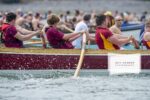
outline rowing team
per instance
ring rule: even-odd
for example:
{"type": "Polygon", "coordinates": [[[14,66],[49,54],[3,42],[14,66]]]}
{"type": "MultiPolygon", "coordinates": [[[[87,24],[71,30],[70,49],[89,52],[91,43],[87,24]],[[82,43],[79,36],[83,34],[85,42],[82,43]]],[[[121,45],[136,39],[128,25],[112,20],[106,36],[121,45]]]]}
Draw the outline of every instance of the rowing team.
{"type": "MultiPolygon", "coordinates": [[[[76,25],[75,30],[73,33],[67,34],[65,34],[60,31],[59,32],[59,27],[63,27],[66,28],[65,26],[61,25],[60,24],[60,18],[56,15],[53,14],[48,16],[47,21],[48,26],[43,28],[43,31],[40,30],[36,31],[30,31],[15,25],[16,21],[16,14],[11,12],[6,15],[6,23],[5,23],[2,25],[0,31],[1,29],[2,36],[1,38],[5,46],[8,47],[23,48],[23,41],[25,41],[31,39],[32,37],[40,34],[43,39],[43,41],[48,41],[50,46],[54,48],[61,49],[66,49],[81,48],[82,40],[82,34],[84,34],[85,33],[87,37],[87,40],[96,42],[99,48],[100,49],[113,50],[117,50],[121,48],[121,46],[122,46],[129,43],[133,43],[136,49],[137,48],[138,50],[139,46],[139,45],[133,36],[126,37],[122,35],[121,34],[120,27],[121,29],[122,20],[121,16],[117,16],[115,19],[115,24],[109,28],[108,27],[108,23],[110,23],[108,18],[107,15],[103,14],[97,16],[95,21],[96,21],[97,28],[96,26],[96,32],[95,36],[90,36],[88,31],[88,27],[87,24],[89,23],[90,19],[91,16],[89,15],[88,14],[83,17],[83,20],[76,25]]],[[[150,21],[147,21],[145,25],[145,33],[144,38],[147,43],[149,43],[146,41],[150,41],[150,21]]],[[[45,43],[47,42],[42,42],[45,43]]]]}

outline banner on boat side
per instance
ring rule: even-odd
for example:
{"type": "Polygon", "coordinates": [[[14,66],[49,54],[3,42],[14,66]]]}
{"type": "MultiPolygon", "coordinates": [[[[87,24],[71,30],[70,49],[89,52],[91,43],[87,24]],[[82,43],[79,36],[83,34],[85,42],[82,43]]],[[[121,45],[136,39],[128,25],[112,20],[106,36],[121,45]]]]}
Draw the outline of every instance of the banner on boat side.
{"type": "Polygon", "coordinates": [[[109,53],[108,56],[108,70],[110,75],[117,74],[124,74],[133,73],[137,74],[141,72],[141,55],[139,54],[119,54],[109,53]]]}

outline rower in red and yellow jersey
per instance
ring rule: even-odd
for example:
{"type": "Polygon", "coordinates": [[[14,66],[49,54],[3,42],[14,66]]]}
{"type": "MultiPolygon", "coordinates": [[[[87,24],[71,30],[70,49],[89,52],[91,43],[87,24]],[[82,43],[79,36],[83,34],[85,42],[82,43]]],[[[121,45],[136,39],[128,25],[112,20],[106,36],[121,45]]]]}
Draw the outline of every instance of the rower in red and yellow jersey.
{"type": "Polygon", "coordinates": [[[108,42],[108,38],[112,36],[113,35],[109,30],[108,28],[98,27],[96,29],[96,41],[98,45],[99,48],[102,49],[111,50],[115,50],[120,49],[120,47],[114,44],[109,41],[108,42]]]}
{"type": "Polygon", "coordinates": [[[148,50],[149,48],[150,50],[150,18],[147,22],[146,20],[145,26],[144,39],[144,44],[148,50]]]}
{"type": "Polygon", "coordinates": [[[96,30],[96,34],[95,39],[97,44],[99,48],[99,49],[112,50],[116,50],[120,49],[120,47],[128,43],[134,39],[132,36],[128,37],[125,37],[121,35],[117,34],[112,34],[111,30],[110,32],[107,26],[108,22],[108,20],[105,15],[99,15],[98,17],[97,15],[96,22],[97,26],[96,30]]]}

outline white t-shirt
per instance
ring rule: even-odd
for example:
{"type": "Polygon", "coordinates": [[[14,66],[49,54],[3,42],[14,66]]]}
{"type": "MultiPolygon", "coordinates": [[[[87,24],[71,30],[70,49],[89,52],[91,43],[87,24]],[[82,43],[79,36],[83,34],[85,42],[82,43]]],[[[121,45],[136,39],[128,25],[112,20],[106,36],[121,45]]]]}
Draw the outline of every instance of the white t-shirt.
{"type": "MultiPolygon", "coordinates": [[[[88,30],[88,27],[84,21],[82,21],[78,23],[75,28],[75,32],[80,32],[84,30],[88,30]]],[[[82,40],[82,36],[80,36],[80,37],[73,41],[72,43],[75,48],[81,48],[82,40]]]]}

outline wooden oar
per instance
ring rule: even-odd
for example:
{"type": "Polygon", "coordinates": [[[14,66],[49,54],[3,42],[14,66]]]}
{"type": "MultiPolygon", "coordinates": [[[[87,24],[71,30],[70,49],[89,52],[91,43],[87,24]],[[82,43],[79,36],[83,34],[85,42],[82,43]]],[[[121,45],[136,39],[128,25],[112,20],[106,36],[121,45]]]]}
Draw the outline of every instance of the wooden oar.
{"type": "MultiPolygon", "coordinates": [[[[76,69],[73,77],[76,78],[79,74],[83,61],[85,53],[86,43],[86,34],[84,32],[83,36],[82,47],[80,56],[77,67],[76,69]]],[[[65,26],[63,26],[65,29],[71,32],[73,32],[73,30],[65,26]]]]}
{"type": "Polygon", "coordinates": [[[76,78],[79,74],[83,61],[85,53],[86,43],[86,34],[84,32],[83,36],[82,47],[80,57],[77,68],[76,69],[74,74],[74,78],[76,78]]]}
{"type": "MultiPolygon", "coordinates": [[[[42,41],[38,41],[30,42],[31,41],[23,43],[26,45],[38,44],[42,44],[42,41]]],[[[48,41],[45,42],[48,43],[48,41]]]]}

